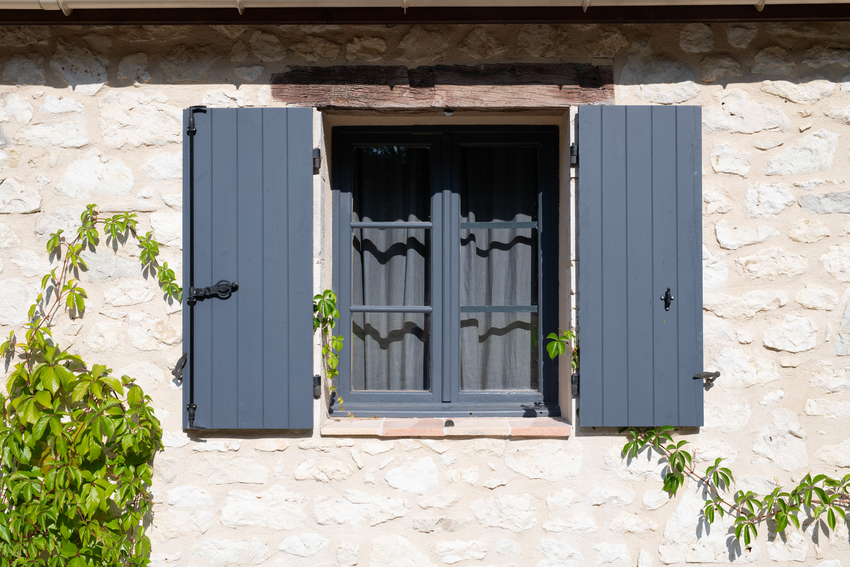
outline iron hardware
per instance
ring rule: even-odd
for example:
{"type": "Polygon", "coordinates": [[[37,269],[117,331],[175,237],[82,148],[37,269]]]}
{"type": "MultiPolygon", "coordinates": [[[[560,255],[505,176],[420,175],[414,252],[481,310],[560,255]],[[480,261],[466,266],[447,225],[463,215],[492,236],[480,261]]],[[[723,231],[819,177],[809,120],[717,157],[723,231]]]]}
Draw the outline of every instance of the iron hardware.
{"type": "Polygon", "coordinates": [[[314,175],[320,173],[321,163],[321,150],[318,148],[314,148],[312,151],[312,159],[313,171],[314,175]]]}
{"type": "Polygon", "coordinates": [[[208,298],[217,297],[221,299],[228,299],[234,292],[238,290],[238,286],[237,282],[229,282],[225,280],[221,280],[214,285],[202,288],[197,288],[191,287],[189,291],[189,296],[186,304],[193,305],[199,300],[203,300],[208,298]]]}
{"type": "Polygon", "coordinates": [[[576,144],[572,144],[570,147],[570,167],[578,167],[578,150],[576,144]]]}
{"type": "Polygon", "coordinates": [[[313,376],[313,393],[314,399],[319,399],[321,396],[321,376],[317,374],[313,376]]]}
{"type": "Polygon", "coordinates": [[[697,374],[693,376],[693,380],[704,380],[706,384],[711,385],[720,375],[720,371],[710,372],[705,371],[697,374]]]}
{"type": "Polygon", "coordinates": [[[182,382],[183,376],[183,369],[185,366],[187,359],[188,353],[184,353],[178,360],[175,366],[171,372],[175,379],[182,382]]]}
{"type": "Polygon", "coordinates": [[[669,311],[671,302],[675,299],[671,294],[670,288],[668,287],[665,294],[659,298],[665,303],[665,311],[669,311]]]}

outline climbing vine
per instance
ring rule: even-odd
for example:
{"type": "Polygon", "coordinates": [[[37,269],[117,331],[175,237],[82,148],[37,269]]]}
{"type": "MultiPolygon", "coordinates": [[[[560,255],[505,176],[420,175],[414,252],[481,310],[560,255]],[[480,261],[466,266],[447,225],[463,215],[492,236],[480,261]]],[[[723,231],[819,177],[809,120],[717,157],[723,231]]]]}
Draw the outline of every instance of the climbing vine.
{"type": "Polygon", "coordinates": [[[339,403],[340,410],[352,417],[354,416],[344,409],[344,401],[339,394],[335,381],[338,376],[339,353],[343,347],[343,337],[333,335],[332,332],[340,315],[336,304],[338,296],[331,290],[327,289],[313,297],[313,324],[314,332],[320,331],[323,370],[328,381],[328,388],[330,393],[339,403]]]}
{"type": "Polygon", "coordinates": [[[35,566],[63,567],[148,566],[150,545],[143,522],[153,510],[150,490],[153,454],[160,448],[162,431],[148,397],[130,376],[115,377],[107,366],[85,362],[82,357],[62,348],[50,329],[60,309],[77,318],[85,313],[87,293],[75,276],[87,267],[81,252],[95,249],[104,233],[106,242],[115,246],[133,236],[138,243],[142,268],[156,277],[165,297],[180,301],[183,295],[172,270],[158,260],[159,246],[150,233],[137,235],[135,214],[123,213],[101,219],[95,205],[88,205],[81,216],[81,225],[70,239],[60,230],[50,235],[46,252],[61,263],[42,278],[40,292],[28,312],[28,321],[22,334],[13,331],[0,347],[0,354],[13,368],[6,381],[7,395],[0,394],[0,567],[35,566]]]}

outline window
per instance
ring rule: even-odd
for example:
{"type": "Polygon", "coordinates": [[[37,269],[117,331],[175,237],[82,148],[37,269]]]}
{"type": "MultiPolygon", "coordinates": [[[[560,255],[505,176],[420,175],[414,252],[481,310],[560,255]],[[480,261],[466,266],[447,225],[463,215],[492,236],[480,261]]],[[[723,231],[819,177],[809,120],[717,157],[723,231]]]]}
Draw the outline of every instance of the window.
{"type": "Polygon", "coordinates": [[[341,127],[333,128],[334,243],[334,288],[338,294],[345,348],[340,364],[340,390],[347,410],[359,415],[414,416],[558,415],[557,366],[547,358],[542,337],[557,330],[558,322],[558,183],[557,166],[558,132],[556,127],[425,127],[416,129],[341,127]]]}

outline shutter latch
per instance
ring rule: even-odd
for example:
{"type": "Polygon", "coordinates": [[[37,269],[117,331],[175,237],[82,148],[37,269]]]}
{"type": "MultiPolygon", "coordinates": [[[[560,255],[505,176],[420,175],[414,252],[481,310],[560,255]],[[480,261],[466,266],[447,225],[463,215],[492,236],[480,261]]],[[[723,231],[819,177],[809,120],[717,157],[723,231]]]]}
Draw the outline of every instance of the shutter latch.
{"type": "Polygon", "coordinates": [[[720,371],[710,372],[705,371],[697,374],[693,376],[693,380],[704,380],[706,385],[711,385],[720,375],[720,371]]]}
{"type": "Polygon", "coordinates": [[[671,294],[670,288],[668,287],[665,294],[660,297],[661,300],[664,301],[665,307],[665,311],[669,311],[671,302],[675,299],[671,294]]]}
{"type": "Polygon", "coordinates": [[[570,147],[570,168],[574,168],[578,166],[578,150],[576,144],[572,144],[570,147]]]}
{"type": "Polygon", "coordinates": [[[314,175],[320,173],[321,163],[321,152],[320,148],[314,148],[312,151],[312,159],[313,171],[314,175]]]}
{"type": "Polygon", "coordinates": [[[188,354],[184,353],[178,360],[173,369],[171,373],[175,378],[175,380],[182,382],[183,376],[183,369],[186,363],[188,354]]]}
{"type": "Polygon", "coordinates": [[[202,288],[198,288],[190,287],[189,294],[187,300],[187,305],[193,305],[199,300],[203,300],[208,298],[217,297],[221,299],[228,299],[234,292],[238,290],[238,286],[237,282],[229,282],[225,280],[221,280],[214,285],[202,288]]]}

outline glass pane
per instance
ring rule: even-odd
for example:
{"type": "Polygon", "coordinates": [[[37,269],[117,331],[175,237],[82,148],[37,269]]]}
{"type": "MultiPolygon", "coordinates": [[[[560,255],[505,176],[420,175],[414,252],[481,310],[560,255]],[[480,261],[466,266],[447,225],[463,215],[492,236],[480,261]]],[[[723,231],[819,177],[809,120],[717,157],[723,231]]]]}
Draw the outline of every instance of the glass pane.
{"type": "Polygon", "coordinates": [[[431,188],[430,171],[430,150],[425,148],[398,146],[380,146],[378,147],[356,147],[353,153],[353,172],[352,189],[354,222],[367,221],[379,222],[404,221],[429,221],[431,188]]]}
{"type": "Polygon", "coordinates": [[[536,313],[461,313],[460,333],[461,337],[461,390],[539,390],[538,349],[538,317],[536,313]]]}
{"type": "Polygon", "coordinates": [[[430,229],[354,229],[352,239],[352,305],[430,306],[430,229]]]}
{"type": "Polygon", "coordinates": [[[509,146],[497,147],[462,147],[461,154],[460,189],[462,222],[523,221],[537,221],[538,167],[538,152],[537,147],[509,146]]]}
{"type": "Polygon", "coordinates": [[[380,313],[352,313],[352,390],[363,390],[430,391],[430,314],[380,313]]]}
{"type": "Polygon", "coordinates": [[[538,260],[537,229],[478,229],[461,229],[460,278],[460,302],[462,306],[525,306],[538,305],[538,260]]]}

